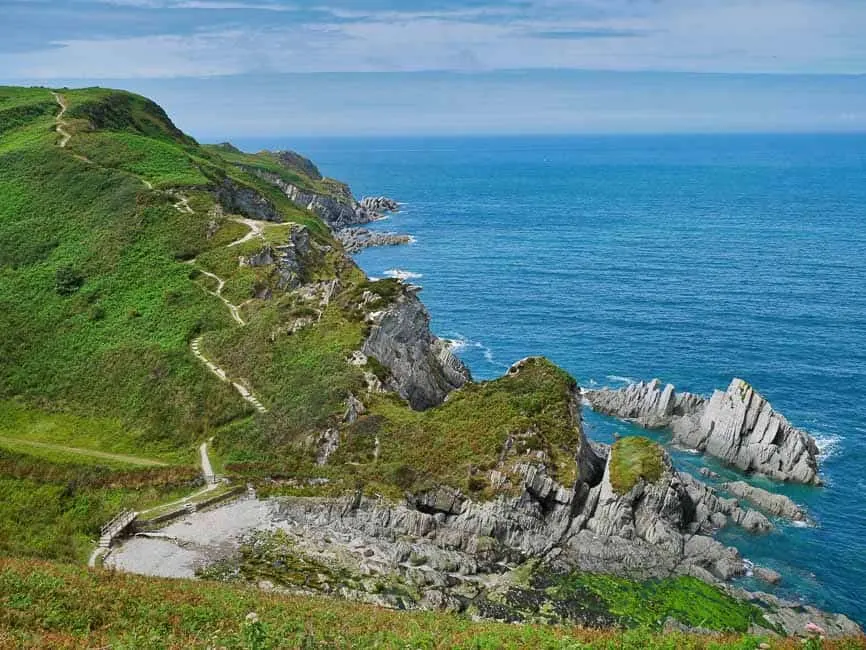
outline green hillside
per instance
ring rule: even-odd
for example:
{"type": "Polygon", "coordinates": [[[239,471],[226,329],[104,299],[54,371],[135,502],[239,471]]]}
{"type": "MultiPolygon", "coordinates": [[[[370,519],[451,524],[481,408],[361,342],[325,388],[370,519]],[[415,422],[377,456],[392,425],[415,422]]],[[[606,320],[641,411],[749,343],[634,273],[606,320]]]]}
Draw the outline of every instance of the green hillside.
{"type": "MultiPolygon", "coordinates": [[[[533,376],[478,385],[457,400],[425,413],[414,413],[397,397],[377,396],[362,419],[350,426],[340,423],[348,395],[363,392],[365,370],[345,362],[369,331],[357,307],[363,292],[373,292],[382,307],[403,291],[393,279],[372,283],[347,259],[325,225],[256,174],[267,171],[309,190],[341,197],[349,192],[342,183],[323,178],[312,163],[295,154],[244,154],[229,145],[201,146],[176,128],[162,109],[140,96],[106,89],[52,90],[0,87],[0,330],[9,334],[0,339],[0,414],[7,415],[0,439],[7,466],[56,465],[51,471],[17,471],[2,480],[19,522],[35,499],[59,491],[69,472],[117,470],[117,461],[56,447],[139,456],[193,468],[198,444],[211,437],[222,463],[240,477],[251,480],[274,474],[329,476],[329,491],[354,490],[360,480],[367,490],[399,495],[408,487],[443,481],[482,494],[486,485],[471,479],[472,467],[492,466],[502,442],[514,430],[537,421],[562,438],[550,451],[569,446],[566,394],[572,380],[549,363],[531,371],[533,376]],[[311,239],[298,276],[303,283],[339,280],[339,292],[322,311],[278,282],[273,265],[243,266],[237,259],[286,242],[295,223],[305,227],[311,239]],[[345,428],[349,443],[327,468],[318,467],[310,440],[332,426],[345,428]],[[262,231],[254,237],[236,198],[226,199],[225,188],[253,196],[272,222],[257,222],[262,231]],[[191,350],[195,340],[201,353],[255,395],[268,411],[261,414],[227,382],[220,381],[191,350]],[[305,317],[311,322],[296,334],[286,333],[288,326],[305,317]],[[370,448],[374,434],[382,439],[382,452],[374,458],[370,448]],[[434,458],[418,452],[433,445],[442,451],[434,458]]],[[[42,513],[32,532],[45,544],[3,543],[22,554],[79,559],[110,509],[146,502],[142,494],[105,496],[82,485],[61,498],[58,513],[42,513]],[[63,519],[65,529],[52,537],[49,522],[63,519]],[[78,507],[79,490],[86,491],[89,508],[78,507]]],[[[565,479],[574,471],[567,456],[560,471],[565,479]]],[[[157,493],[172,486],[154,478],[157,493]]]]}
{"type": "MultiPolygon", "coordinates": [[[[0,87],[0,406],[0,555],[20,558],[0,561],[0,647],[344,647],[755,648],[757,640],[737,637],[714,640],[656,634],[667,617],[740,633],[758,618],[758,610],[690,577],[645,583],[581,575],[549,584],[546,593],[564,608],[570,600],[586,599],[614,624],[653,627],[657,632],[589,632],[568,628],[472,624],[467,618],[449,614],[399,614],[334,600],[268,595],[235,586],[161,581],[65,566],[86,561],[105,522],[122,509],[145,510],[185,497],[203,485],[198,447],[207,441],[216,472],[257,486],[260,494],[319,496],[377,495],[390,502],[446,485],[479,502],[520,485],[519,463],[542,458],[550,478],[570,487],[581,478],[575,452],[585,443],[578,426],[574,379],[548,361],[532,358],[496,381],[469,383],[438,406],[417,412],[393,390],[391,371],[375,357],[356,354],[371,334],[374,315],[417,303],[412,289],[394,280],[370,281],[354,264],[319,216],[294,204],[276,184],[287,183],[331,201],[352,197],[346,185],[323,176],[311,161],[291,152],[246,154],[227,144],[202,146],[179,130],[157,104],[124,91],[0,87]],[[322,465],[320,440],[338,431],[341,444],[322,465]],[[251,608],[261,611],[265,626],[251,630],[242,619],[251,608]],[[494,488],[488,479],[494,467],[504,480],[494,488]],[[363,408],[352,410],[357,395],[363,396],[363,408]]],[[[618,459],[624,491],[641,477],[658,476],[653,447],[618,459]]]]}

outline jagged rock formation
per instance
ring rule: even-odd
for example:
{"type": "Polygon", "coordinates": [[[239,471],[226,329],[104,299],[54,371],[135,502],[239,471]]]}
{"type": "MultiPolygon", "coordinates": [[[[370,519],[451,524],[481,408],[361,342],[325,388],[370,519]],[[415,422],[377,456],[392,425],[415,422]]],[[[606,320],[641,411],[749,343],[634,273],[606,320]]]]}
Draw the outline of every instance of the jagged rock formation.
{"type": "Polygon", "coordinates": [[[760,473],[778,480],[815,484],[821,484],[817,463],[818,449],[814,439],[805,432],[794,427],[745,381],[735,378],[726,391],[715,391],[710,399],[687,393],[677,393],[671,383],[662,388],[659,381],[634,384],[618,390],[607,389],[586,391],[585,396],[594,409],[602,413],[632,420],[643,426],[651,428],[670,427],[676,442],[719,458],[744,471],[760,473]]]}
{"type": "Polygon", "coordinates": [[[382,246],[389,246],[407,244],[412,242],[412,236],[388,232],[380,232],[374,231],[364,228],[343,228],[335,233],[336,240],[340,241],[347,253],[352,254],[369,247],[382,246]]]}
{"type": "Polygon", "coordinates": [[[324,194],[305,189],[284,179],[275,173],[250,168],[249,171],[277,187],[294,203],[300,207],[308,210],[319,217],[334,231],[350,226],[368,223],[381,218],[381,214],[371,211],[359,204],[352,196],[347,186],[334,183],[333,191],[329,194],[324,194]]]}
{"type": "Polygon", "coordinates": [[[360,202],[360,206],[370,212],[382,214],[399,211],[399,204],[393,199],[383,196],[377,197],[365,197],[360,202]]]}
{"type": "Polygon", "coordinates": [[[367,315],[372,329],[361,350],[366,357],[373,357],[390,372],[386,385],[407,400],[413,409],[422,410],[440,404],[451,391],[461,387],[472,378],[469,371],[459,359],[451,353],[449,344],[430,333],[429,327],[430,317],[425,307],[413,292],[407,288],[402,290],[396,299],[382,310],[367,315]]]}
{"type": "Polygon", "coordinates": [[[791,499],[785,495],[775,494],[742,481],[723,483],[722,488],[737,497],[748,501],[765,512],[794,521],[807,521],[806,512],[791,499]]]}
{"type": "Polygon", "coordinates": [[[283,291],[298,288],[304,281],[304,258],[309,255],[311,248],[310,234],[306,227],[293,223],[285,244],[279,245],[266,244],[263,248],[253,255],[240,258],[239,262],[241,266],[257,267],[275,265],[276,286],[283,291]]]}
{"type": "MultiPolygon", "coordinates": [[[[490,472],[491,484],[502,486],[498,495],[488,501],[476,501],[450,486],[440,485],[407,495],[403,504],[363,496],[361,492],[341,498],[287,498],[279,501],[276,524],[287,537],[279,538],[279,557],[293,556],[328,567],[342,577],[325,588],[352,598],[394,606],[462,611],[479,605],[505,579],[508,570],[536,557],[553,572],[566,573],[576,570],[627,575],[638,580],[687,574],[718,585],[747,571],[747,565],[734,548],[726,547],[706,534],[729,518],[749,527],[749,520],[767,522],[761,514],[742,510],[733,499],[721,499],[713,489],[674,469],[665,453],[663,475],[654,483],[642,479],[626,494],[618,494],[610,482],[610,455],[603,446],[589,444],[582,430],[579,410],[575,410],[574,461],[581,470],[571,488],[560,484],[548,476],[543,462],[521,461],[509,466],[507,460],[490,472]],[[405,587],[398,599],[378,588],[383,578],[405,587]]],[[[841,634],[859,629],[846,617],[826,614],[765,595],[737,591],[738,595],[772,609],[767,622],[789,632],[801,631],[803,615],[841,634]]]]}
{"type": "Polygon", "coordinates": [[[226,177],[215,189],[214,196],[226,212],[238,214],[251,219],[281,223],[283,219],[279,211],[272,203],[253,188],[240,184],[226,177]]]}

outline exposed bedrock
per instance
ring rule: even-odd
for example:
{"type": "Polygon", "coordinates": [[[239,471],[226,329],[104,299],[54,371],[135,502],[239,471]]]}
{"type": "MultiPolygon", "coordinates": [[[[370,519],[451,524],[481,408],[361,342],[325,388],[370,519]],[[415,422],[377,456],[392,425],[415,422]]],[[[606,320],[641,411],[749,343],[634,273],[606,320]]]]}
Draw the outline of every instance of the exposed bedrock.
{"type": "Polygon", "coordinates": [[[461,361],[451,352],[448,344],[432,334],[429,327],[430,317],[424,306],[414,293],[407,288],[390,304],[382,310],[368,315],[371,331],[362,348],[363,354],[373,357],[389,371],[387,387],[401,395],[415,410],[422,410],[440,404],[451,391],[461,387],[472,378],[469,371],[461,361]]]}
{"type": "Polygon", "coordinates": [[[353,254],[370,247],[401,245],[411,243],[413,239],[409,235],[386,232],[371,231],[365,228],[343,228],[335,233],[337,240],[340,241],[347,253],[353,254]]]}
{"type": "Polygon", "coordinates": [[[267,244],[253,255],[240,257],[239,262],[241,266],[259,267],[274,265],[275,285],[282,290],[294,289],[303,284],[305,277],[305,260],[311,251],[312,245],[308,228],[293,223],[284,244],[267,244]]]}
{"type": "Polygon", "coordinates": [[[238,214],[251,219],[281,223],[283,219],[278,209],[255,189],[226,178],[216,187],[215,194],[220,205],[226,212],[238,214]]]}
{"type": "Polygon", "coordinates": [[[607,389],[585,391],[585,397],[596,411],[633,421],[647,428],[670,428],[675,442],[719,458],[743,471],[759,473],[780,480],[820,485],[822,481],[818,475],[818,448],[813,438],[803,430],[794,427],[780,414],[774,411],[769,402],[742,379],[734,378],[726,391],[715,391],[710,399],[688,393],[677,393],[671,383],[664,386],[657,380],[633,384],[619,390],[607,389]]]}
{"type": "Polygon", "coordinates": [[[368,223],[381,218],[383,214],[356,201],[353,197],[348,187],[343,184],[332,182],[331,191],[327,194],[315,192],[301,187],[287,181],[277,174],[256,169],[248,168],[248,170],[278,188],[297,206],[308,210],[318,216],[334,231],[350,226],[368,223]]]}
{"type": "Polygon", "coordinates": [[[800,632],[804,616],[837,633],[855,632],[858,627],[846,618],[778,600],[764,594],[748,594],[725,585],[724,581],[746,572],[746,563],[734,548],[724,546],[709,535],[714,526],[729,521],[746,525],[751,518],[766,522],[762,514],[742,510],[734,499],[721,499],[714,490],[687,475],[678,473],[664,453],[662,476],[653,482],[641,479],[627,492],[619,495],[611,482],[610,452],[585,440],[577,415],[575,461],[584,470],[572,486],[563,486],[547,475],[544,463],[524,462],[491,470],[491,484],[501,483],[504,472],[512,483],[491,501],[477,502],[457,490],[444,485],[407,495],[404,504],[364,497],[359,493],[339,499],[289,498],[280,501],[280,526],[290,535],[292,552],[315,561],[335,562],[348,573],[361,576],[387,576],[412,585],[418,594],[416,606],[462,611],[469,599],[496,584],[507,571],[533,558],[557,573],[577,570],[625,575],[637,580],[689,574],[759,603],[768,610],[768,621],[791,633],[800,632]]]}

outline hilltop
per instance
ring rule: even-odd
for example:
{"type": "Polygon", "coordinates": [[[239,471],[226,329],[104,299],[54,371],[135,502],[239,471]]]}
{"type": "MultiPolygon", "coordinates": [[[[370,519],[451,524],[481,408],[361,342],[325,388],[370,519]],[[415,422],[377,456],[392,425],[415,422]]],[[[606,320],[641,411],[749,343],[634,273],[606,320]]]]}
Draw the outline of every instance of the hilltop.
{"type": "MultiPolygon", "coordinates": [[[[344,183],[325,177],[313,162],[294,152],[245,153],[230,144],[201,145],[178,129],[159,105],[123,90],[0,88],[0,332],[0,553],[79,564],[89,555],[101,525],[123,508],[141,509],[187,495],[201,480],[195,463],[201,443],[208,443],[217,473],[272,497],[269,534],[250,535],[236,550],[199,572],[206,577],[270,585],[279,592],[332,594],[396,608],[429,609],[499,620],[683,630],[706,628],[738,633],[792,633],[814,618],[836,635],[858,631],[843,617],[731,588],[725,582],[747,570],[743,558],[711,537],[720,521],[760,532],[773,528],[770,519],[676,470],[662,447],[641,438],[607,447],[587,440],[582,427],[580,390],[571,376],[543,358],[524,359],[497,380],[477,383],[445,342],[432,334],[417,288],[393,279],[370,281],[346,253],[339,231],[375,219],[384,200],[357,201],[344,183]]],[[[51,587],[35,598],[68,597],[61,584],[102,579],[39,563],[51,587]]],[[[68,622],[38,629],[74,635],[88,632],[68,622]]],[[[18,639],[33,621],[6,617],[18,639]]],[[[11,593],[0,593],[6,612],[17,602],[11,593]]],[[[11,562],[11,579],[29,566],[11,562]]]]}

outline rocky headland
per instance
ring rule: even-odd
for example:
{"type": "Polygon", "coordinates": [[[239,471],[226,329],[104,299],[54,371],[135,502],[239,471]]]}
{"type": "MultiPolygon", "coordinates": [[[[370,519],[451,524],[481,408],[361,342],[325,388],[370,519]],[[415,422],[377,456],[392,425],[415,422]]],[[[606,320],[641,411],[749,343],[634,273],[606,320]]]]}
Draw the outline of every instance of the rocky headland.
{"type": "Polygon", "coordinates": [[[773,410],[769,402],[744,380],[735,377],[725,391],[715,391],[710,399],[685,392],[679,394],[671,383],[664,386],[657,380],[632,384],[620,389],[587,390],[584,395],[593,409],[601,413],[632,421],[646,428],[669,428],[675,443],[703,452],[720,459],[744,472],[761,474],[777,480],[819,485],[818,462],[819,451],[814,439],[806,432],[791,425],[785,417],[773,410]]]}

